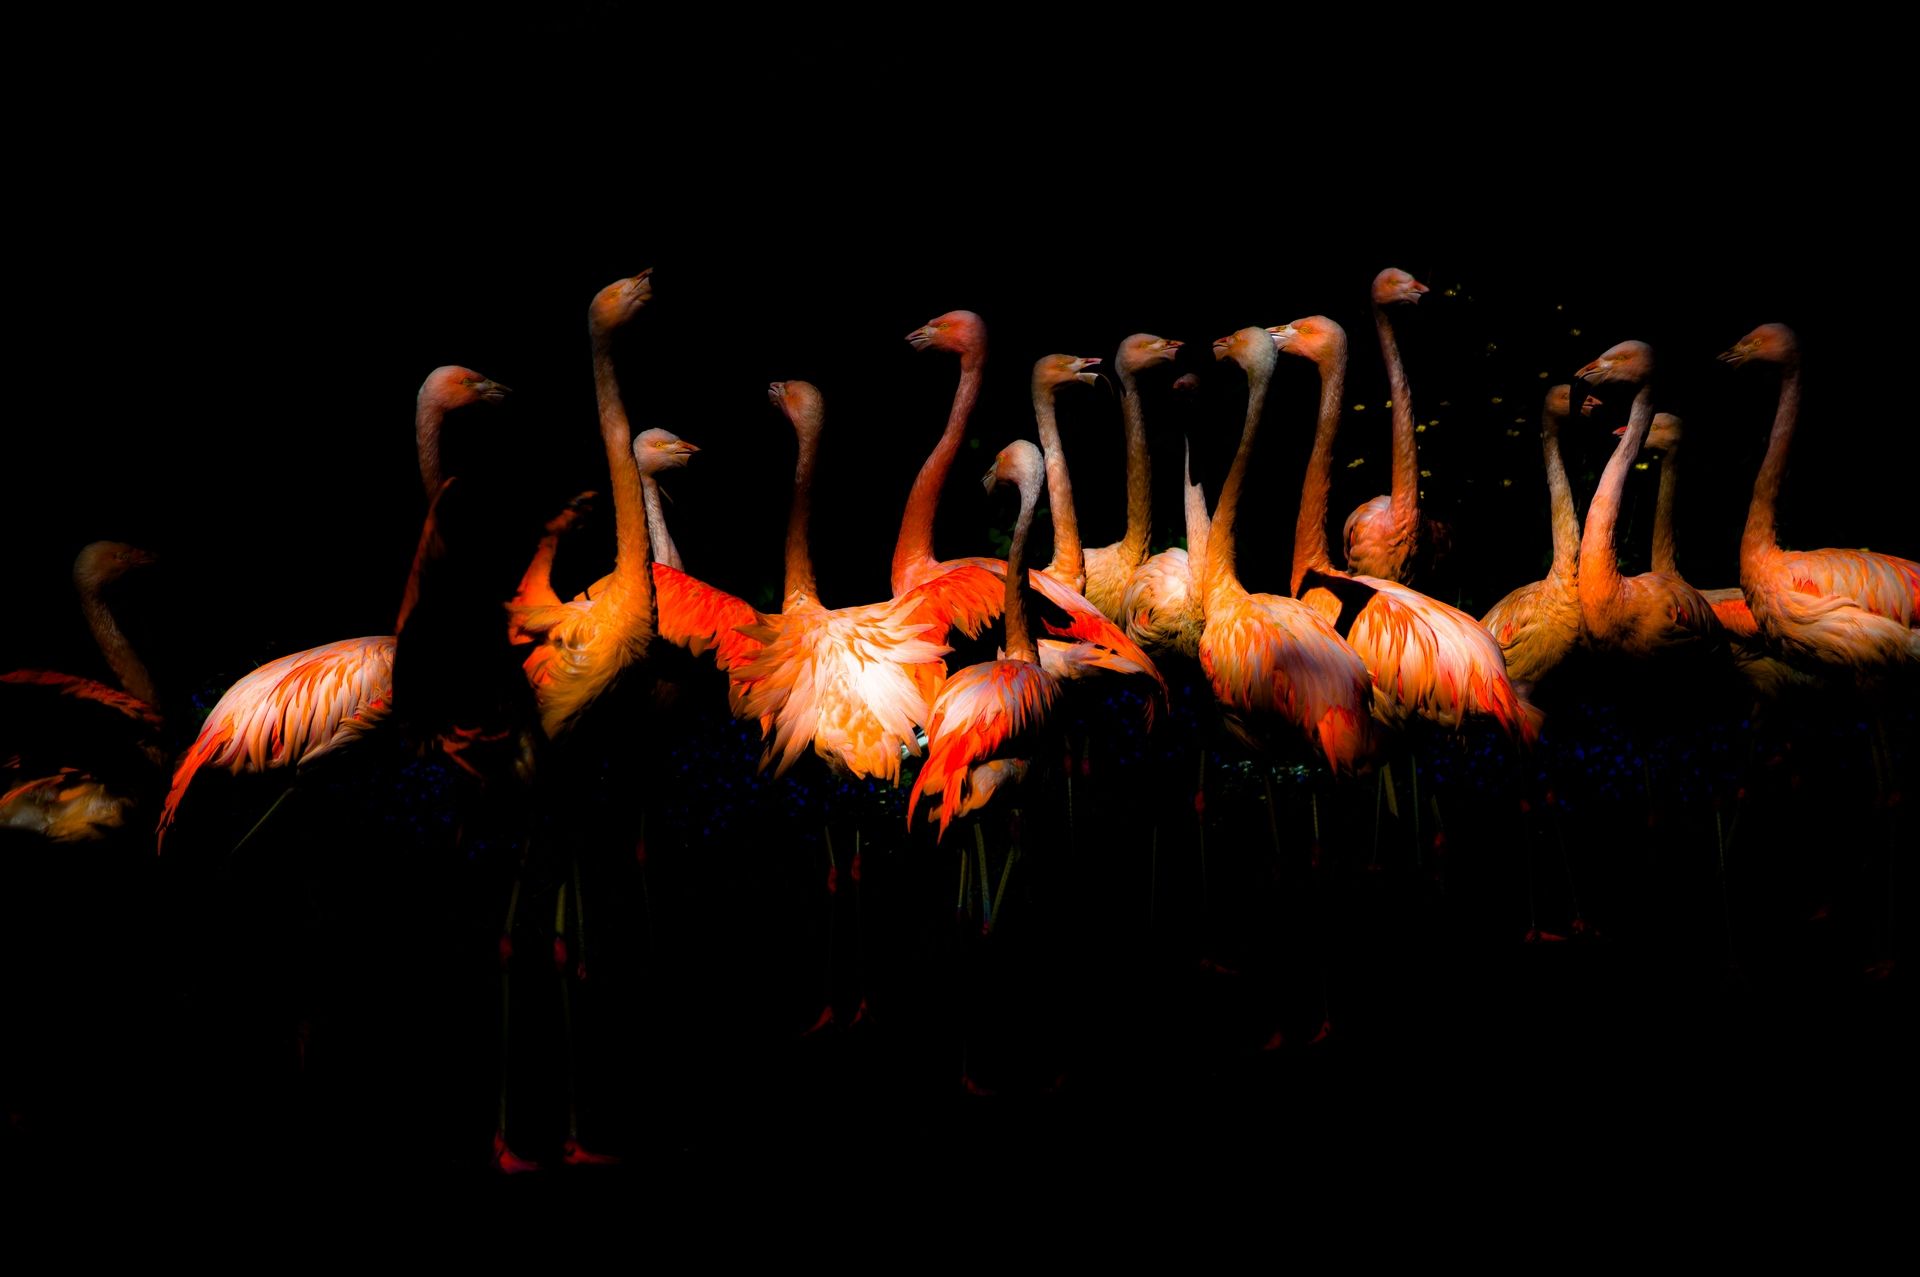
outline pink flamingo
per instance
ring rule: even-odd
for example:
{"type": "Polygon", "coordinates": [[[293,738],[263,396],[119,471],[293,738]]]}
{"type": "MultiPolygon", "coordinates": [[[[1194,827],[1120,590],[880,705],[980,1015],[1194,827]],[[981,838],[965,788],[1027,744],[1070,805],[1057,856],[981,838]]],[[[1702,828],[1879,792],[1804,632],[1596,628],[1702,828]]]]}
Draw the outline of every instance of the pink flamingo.
{"type": "Polygon", "coordinates": [[[1215,359],[1232,358],[1247,374],[1250,398],[1241,440],[1215,510],[1207,540],[1204,579],[1204,625],[1198,644],[1201,664],[1224,711],[1228,729],[1252,748],[1264,748],[1263,737],[1279,725],[1302,732],[1337,772],[1351,769],[1371,754],[1369,719],[1371,696],[1365,664],[1328,622],[1297,600],[1248,592],[1236,576],[1234,523],[1276,356],[1273,342],[1265,330],[1250,327],[1214,342],[1215,359]]]}
{"type": "Polygon", "coordinates": [[[1539,714],[1511,686],[1498,643],[1468,615],[1390,580],[1340,573],[1328,560],[1325,519],[1347,362],[1347,340],[1343,327],[1322,315],[1267,330],[1272,347],[1315,361],[1323,381],[1319,417],[1296,524],[1291,584],[1294,595],[1341,631],[1371,675],[1373,717],[1390,727],[1401,728],[1417,717],[1454,730],[1470,718],[1490,719],[1505,732],[1531,744],[1538,730],[1539,714]]]}
{"type": "Polygon", "coordinates": [[[1643,341],[1618,343],[1575,375],[1594,385],[1619,384],[1637,386],[1628,426],[1603,472],[1585,521],[1578,570],[1578,590],[1585,632],[1594,647],[1637,659],[1666,658],[1697,652],[1718,641],[1721,632],[1708,602],[1674,572],[1657,570],[1622,579],[1614,546],[1614,531],[1628,471],[1639,453],[1652,422],[1652,351],[1643,341]]]}
{"type": "Polygon", "coordinates": [[[1541,437],[1550,497],[1550,523],[1553,549],[1551,565],[1546,578],[1518,587],[1490,608],[1480,623],[1498,641],[1510,680],[1523,685],[1535,684],[1556,668],[1581,641],[1582,629],[1577,583],[1580,526],[1559,445],[1559,430],[1571,414],[1571,386],[1562,383],[1549,389],[1543,412],[1541,437]]]}
{"type": "Polygon", "coordinates": [[[1415,421],[1409,386],[1387,307],[1398,304],[1414,305],[1430,290],[1405,271],[1390,267],[1379,272],[1372,284],[1372,309],[1378,337],[1389,375],[1393,432],[1392,496],[1376,496],[1350,513],[1342,532],[1349,572],[1404,584],[1412,581],[1418,562],[1425,563],[1436,543],[1444,539],[1444,529],[1422,518],[1419,508],[1419,467],[1415,437],[1415,421]]]}
{"type": "Polygon", "coordinates": [[[1151,462],[1137,378],[1140,372],[1174,360],[1184,343],[1138,332],[1122,341],[1113,364],[1122,392],[1121,402],[1127,451],[1127,518],[1125,535],[1119,543],[1085,550],[1085,597],[1111,619],[1126,625],[1130,615],[1124,600],[1133,579],[1147,561],[1151,522],[1151,462]]]}
{"type": "Polygon", "coordinates": [[[1769,445],[1757,478],[1740,547],[1740,585],[1760,636],[1772,651],[1797,664],[1833,669],[1852,678],[1869,680],[1920,661],[1920,563],[1894,556],[1842,549],[1786,551],[1779,546],[1775,531],[1775,508],[1798,415],[1801,392],[1801,367],[1796,335],[1783,323],[1758,326],[1720,357],[1735,366],[1757,360],[1782,366],[1782,382],[1769,445]]]}

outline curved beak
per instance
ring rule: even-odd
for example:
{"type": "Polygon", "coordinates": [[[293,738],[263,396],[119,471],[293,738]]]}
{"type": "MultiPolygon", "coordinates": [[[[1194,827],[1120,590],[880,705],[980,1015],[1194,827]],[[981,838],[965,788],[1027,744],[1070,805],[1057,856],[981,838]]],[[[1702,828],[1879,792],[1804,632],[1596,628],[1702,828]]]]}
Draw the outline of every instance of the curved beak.
{"type": "Polygon", "coordinates": [[[1583,400],[1580,410],[1582,417],[1590,417],[1594,409],[1602,405],[1602,401],[1596,396],[1589,394],[1583,400]]]}
{"type": "Polygon", "coordinates": [[[1269,327],[1268,331],[1276,348],[1280,350],[1286,350],[1297,335],[1297,329],[1290,323],[1282,325],[1269,327]]]}
{"type": "Polygon", "coordinates": [[[1229,355],[1232,340],[1231,336],[1215,339],[1211,346],[1215,360],[1226,359],[1229,355]]]}
{"type": "Polygon", "coordinates": [[[646,267],[630,279],[629,287],[636,295],[636,300],[643,302],[652,299],[651,282],[652,267],[646,267]]]}
{"type": "Polygon", "coordinates": [[[777,381],[769,384],[768,395],[769,401],[777,408],[784,408],[784,392],[786,383],[777,381]]]}
{"type": "Polygon", "coordinates": [[[993,492],[997,484],[997,458],[995,464],[989,468],[982,480],[983,487],[987,493],[993,492]]]}
{"type": "Polygon", "coordinates": [[[1627,426],[1623,425],[1613,429],[1612,434],[1616,437],[1621,437],[1625,435],[1627,430],[1627,426]]]}
{"type": "Polygon", "coordinates": [[[690,455],[700,450],[698,446],[684,440],[678,440],[672,447],[675,452],[684,455],[690,455]]]}
{"type": "Polygon", "coordinates": [[[907,334],[905,339],[917,350],[925,350],[932,344],[933,334],[929,325],[923,325],[907,334]]]}
{"type": "Polygon", "coordinates": [[[1747,348],[1743,345],[1737,345],[1718,355],[1717,360],[1733,366],[1738,366],[1744,364],[1750,356],[1747,348]]]}
{"type": "Polygon", "coordinates": [[[1599,358],[1583,366],[1574,375],[1577,380],[1591,380],[1593,376],[1601,370],[1602,362],[1599,358]]]}
{"type": "Polygon", "coordinates": [[[490,379],[478,382],[474,388],[480,397],[490,402],[500,402],[511,393],[511,388],[490,379]]]}

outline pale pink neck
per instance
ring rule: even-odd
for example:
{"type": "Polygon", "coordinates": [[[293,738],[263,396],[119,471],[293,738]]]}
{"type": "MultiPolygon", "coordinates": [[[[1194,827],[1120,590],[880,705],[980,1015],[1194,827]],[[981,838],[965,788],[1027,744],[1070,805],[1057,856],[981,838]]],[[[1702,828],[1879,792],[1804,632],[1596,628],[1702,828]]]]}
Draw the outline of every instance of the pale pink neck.
{"type": "Polygon", "coordinates": [[[658,483],[654,475],[642,472],[642,487],[652,561],[665,564],[677,570],[684,570],[682,559],[672,539],[665,519],[663,497],[658,483]]]}
{"type": "Polygon", "coordinates": [[[891,580],[896,597],[917,584],[915,571],[936,561],[933,554],[934,519],[944,482],[962,441],[968,419],[979,394],[985,357],[985,350],[968,349],[961,354],[961,373],[944,433],[922,467],[909,494],[892,563],[891,580]]]}
{"type": "Polygon", "coordinates": [[[1339,426],[1348,356],[1343,342],[1318,363],[1321,375],[1321,395],[1313,448],[1306,471],[1296,523],[1290,593],[1298,597],[1306,572],[1331,570],[1326,528],[1334,445],[1339,426]]]}
{"type": "Polygon", "coordinates": [[[1662,459],[1652,547],[1651,566],[1653,571],[1677,575],[1675,543],[1674,510],[1677,482],[1679,444],[1675,443],[1666,450],[1662,459]]]}
{"type": "Polygon", "coordinates": [[[1231,468],[1222,488],[1208,536],[1206,582],[1209,595],[1231,583],[1237,584],[1235,534],[1234,523],[1272,370],[1268,365],[1249,372],[1249,400],[1242,437],[1231,468]]]}
{"type": "Polygon", "coordinates": [[[1776,414],[1768,448],[1756,481],[1740,548],[1743,582],[1747,577],[1749,568],[1777,550],[1775,522],[1777,498],[1783,482],[1791,439],[1797,420],[1801,395],[1800,364],[1797,354],[1785,365],[1776,414]]]}
{"type": "Polygon", "coordinates": [[[1393,455],[1391,505],[1393,522],[1396,527],[1409,527],[1418,517],[1419,478],[1414,415],[1409,385],[1387,308],[1376,303],[1373,308],[1376,327],[1390,382],[1393,455]]]}
{"type": "Polygon", "coordinates": [[[1651,423],[1651,382],[1643,382],[1633,401],[1628,428],[1620,440],[1601,477],[1587,515],[1578,564],[1578,590],[1584,616],[1591,622],[1601,607],[1616,596],[1621,587],[1613,535],[1628,473],[1641,449],[1651,423]]]}
{"type": "Polygon", "coordinates": [[[1038,431],[1044,456],[1054,539],[1054,557],[1046,570],[1048,574],[1078,589],[1084,582],[1084,557],[1074,509],[1070,477],[1058,430],[1054,401],[1054,386],[1035,385],[1031,393],[1038,431]]]}
{"type": "Polygon", "coordinates": [[[1127,453],[1127,516],[1126,531],[1120,546],[1121,561],[1130,568],[1138,566],[1146,560],[1151,532],[1151,468],[1143,408],[1131,369],[1122,363],[1117,374],[1122,387],[1122,407],[1127,453]]]}
{"type": "Polygon", "coordinates": [[[1559,430],[1565,418],[1549,409],[1543,417],[1542,432],[1543,451],[1550,496],[1550,519],[1553,544],[1552,573],[1563,578],[1571,577],[1576,570],[1580,551],[1580,527],[1559,443],[1559,430]]]}
{"type": "Polygon", "coordinates": [[[439,441],[446,410],[442,405],[423,394],[418,398],[416,408],[416,451],[426,497],[431,502],[439,491],[442,476],[441,471],[439,441]]]}
{"type": "Polygon", "coordinates": [[[600,598],[611,596],[630,598],[646,611],[652,607],[651,551],[647,518],[638,465],[632,453],[631,430],[621,396],[611,354],[612,335],[596,327],[593,331],[593,356],[596,391],[604,446],[606,450],[615,515],[616,558],[608,589],[600,598]]]}
{"type": "Polygon", "coordinates": [[[1029,587],[1026,566],[1026,551],[1038,497],[1038,484],[1022,483],[1021,488],[1021,504],[1008,553],[1004,603],[1005,654],[1007,658],[1038,664],[1037,648],[1031,635],[1026,598],[1029,587]]]}
{"type": "Polygon", "coordinates": [[[789,607],[817,601],[817,589],[808,543],[813,476],[819,443],[819,427],[808,428],[795,421],[799,447],[794,479],[794,487],[786,536],[784,592],[785,606],[789,607]]]}
{"type": "Polygon", "coordinates": [[[149,672],[120,628],[111,610],[91,581],[76,581],[82,607],[97,645],[125,691],[150,705],[157,704],[157,695],[149,672]]]}
{"type": "Polygon", "coordinates": [[[1194,481],[1191,474],[1191,439],[1186,441],[1183,474],[1183,508],[1187,541],[1187,578],[1193,598],[1204,601],[1205,570],[1208,563],[1210,523],[1202,486],[1194,481]]]}

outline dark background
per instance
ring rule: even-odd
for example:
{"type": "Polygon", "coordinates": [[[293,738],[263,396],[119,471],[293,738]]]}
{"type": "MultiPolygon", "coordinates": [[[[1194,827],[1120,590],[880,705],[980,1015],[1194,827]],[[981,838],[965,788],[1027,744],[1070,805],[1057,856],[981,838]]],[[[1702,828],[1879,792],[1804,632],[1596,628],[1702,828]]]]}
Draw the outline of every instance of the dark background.
{"type": "MultiPolygon", "coordinates": [[[[880,598],[904,492],[942,424],[957,368],[901,337],[950,307],[979,310],[992,333],[987,387],[941,513],[941,553],[985,552],[1005,514],[974,486],[997,446],[1032,431],[1025,372],[1049,351],[1103,356],[1140,329],[1189,342],[1176,368],[1145,379],[1160,548],[1179,532],[1173,487],[1184,430],[1211,495],[1232,457],[1245,383],[1206,349],[1223,332],[1323,312],[1348,325],[1353,361],[1329,529],[1388,484],[1386,389],[1365,301],[1374,272],[1398,264],[1435,288],[1401,323],[1432,513],[1453,523],[1456,551],[1431,588],[1475,613],[1544,569],[1549,544],[1536,429],[1543,390],[1622,338],[1655,344],[1665,407],[1689,423],[1680,565],[1703,588],[1736,582],[1735,544],[1778,387],[1772,371],[1722,369],[1712,357],[1762,321],[1792,323],[1806,352],[1807,402],[1780,526],[1783,542],[1920,552],[1904,497],[1917,457],[1901,414],[1906,276],[1888,95],[1871,43],[1747,29],[1691,49],[1661,26],[1529,33],[1525,56],[1476,31],[1347,31],[1184,13],[1100,36],[1042,16],[1004,34],[944,21],[834,30],[680,31],[687,15],[593,4],[548,17],[460,10],[401,27],[287,15],[245,32],[28,27],[15,47],[23,69],[11,379],[4,537],[10,571],[0,661],[101,674],[67,582],[79,546],[112,536],[166,555],[123,609],[181,736],[235,676],[288,650],[390,629],[423,508],[409,427],[414,390],[432,366],[458,361],[516,388],[506,407],[457,423],[473,466],[500,477],[501,519],[535,524],[575,490],[604,486],[583,317],[596,288],[651,264],[657,296],[618,353],[635,429],[665,424],[704,449],[670,484],[673,530],[696,576],[772,605],[794,445],[763,393],[775,377],[816,381],[829,408],[812,543],[829,605],[880,598]],[[1189,369],[1203,379],[1197,403],[1173,403],[1167,383],[1189,369]]],[[[1758,936],[1742,982],[1722,980],[1709,832],[1742,773],[1733,715],[1663,739],[1644,791],[1619,731],[1565,732],[1575,837],[1615,945],[1524,948],[1506,783],[1473,761],[1435,759],[1462,865],[1449,899],[1427,889],[1402,836],[1383,895],[1363,869],[1368,796],[1322,797],[1340,883],[1312,921],[1305,879],[1270,872],[1260,782],[1227,750],[1212,826],[1232,961],[1289,973],[1264,993],[1196,978],[1194,896],[1175,887],[1157,940],[1129,931],[1150,868],[1138,826],[1190,816],[1191,737],[1118,743],[1081,845],[1123,833],[1124,851],[1040,872],[1038,898],[1079,923],[996,956],[926,938],[953,898],[951,866],[898,836],[898,812],[801,776],[790,788],[748,785],[753,743],[726,725],[689,727],[655,843],[665,929],[656,937],[623,850],[607,863],[610,989],[590,1066],[601,1137],[681,1202],[748,1162],[782,1182],[857,1180],[864,1154],[965,1171],[1033,1151],[1037,1166],[1207,1155],[1195,1165],[1289,1155],[1362,1173],[1373,1147],[1482,1147],[1510,1167],[1683,1149],[1668,1175],[1748,1157],[1773,1168],[1830,1126],[1873,1131],[1894,1099],[1887,1010],[1860,990],[1881,907],[1843,852],[1807,868],[1804,845],[1880,847],[1854,734],[1832,748],[1807,797],[1778,774],[1741,916],[1758,936]],[[894,1026],[878,1039],[793,1039],[817,1005],[819,825],[847,818],[904,855],[877,877],[894,1026]],[[1318,1018],[1304,938],[1322,925],[1339,935],[1350,1029],[1342,1053],[1253,1055],[1275,1006],[1296,1048],[1318,1018]],[[1022,1098],[986,1112],[953,1110],[952,1028],[981,990],[997,990],[1000,1081],[1022,1098]],[[1085,1098],[1049,1109],[1042,1072],[1064,1039],[1085,1098]],[[1839,940],[1797,929],[1834,892],[1856,905],[1839,940]],[[1064,1004],[1024,982],[1066,968],[1088,973],[1064,1004]],[[1718,770],[1694,766],[1697,728],[1718,770]]],[[[461,869],[433,818],[421,841],[361,842],[360,810],[389,839],[418,792],[444,805],[445,780],[344,783],[334,816],[286,833],[306,887],[236,877],[149,914],[144,891],[99,870],[102,917],[124,906],[163,974],[107,997],[165,1058],[125,1093],[103,1048],[77,1071],[93,1138],[124,1140],[148,1105],[193,1101],[158,1125],[194,1167],[232,1169],[251,1140],[269,1167],[480,1173],[491,1102],[492,931],[509,870],[497,847],[461,869]],[[341,844],[393,858],[387,887],[338,873],[341,844]],[[290,1063],[295,1021],[312,1030],[313,1075],[290,1063]],[[389,1134],[426,1097],[418,1146],[389,1134]]],[[[1248,587],[1280,589],[1316,396],[1310,364],[1280,363],[1240,540],[1248,587]]],[[[1086,541],[1117,540],[1124,507],[1118,405],[1095,389],[1060,401],[1086,541]]],[[[1626,405],[1565,432],[1583,507],[1626,405]]],[[[605,570],[611,526],[604,514],[562,552],[563,590],[605,570]]],[[[558,1141],[557,1064],[548,1052],[529,1137],[549,1159],[558,1141]]],[[[1631,485],[1629,564],[1645,562],[1654,470],[1631,485]]],[[[1291,850],[1308,825],[1311,783],[1296,777],[1279,820],[1291,850]]],[[[29,1122],[35,1157],[59,1138],[29,1122]]]]}

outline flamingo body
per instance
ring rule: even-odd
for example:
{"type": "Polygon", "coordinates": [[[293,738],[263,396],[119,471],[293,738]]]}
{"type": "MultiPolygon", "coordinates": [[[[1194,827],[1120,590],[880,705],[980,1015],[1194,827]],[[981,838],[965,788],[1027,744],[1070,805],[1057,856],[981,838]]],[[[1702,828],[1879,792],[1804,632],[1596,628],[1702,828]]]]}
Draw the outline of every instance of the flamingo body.
{"type": "Polygon", "coordinates": [[[1061,691],[1061,680],[1036,663],[1014,659],[1002,659],[965,668],[950,677],[933,704],[928,724],[929,751],[909,795],[909,824],[923,794],[939,795],[940,833],[943,837],[953,818],[981,808],[1004,783],[1025,777],[1029,759],[1035,756],[1061,691]]]}

